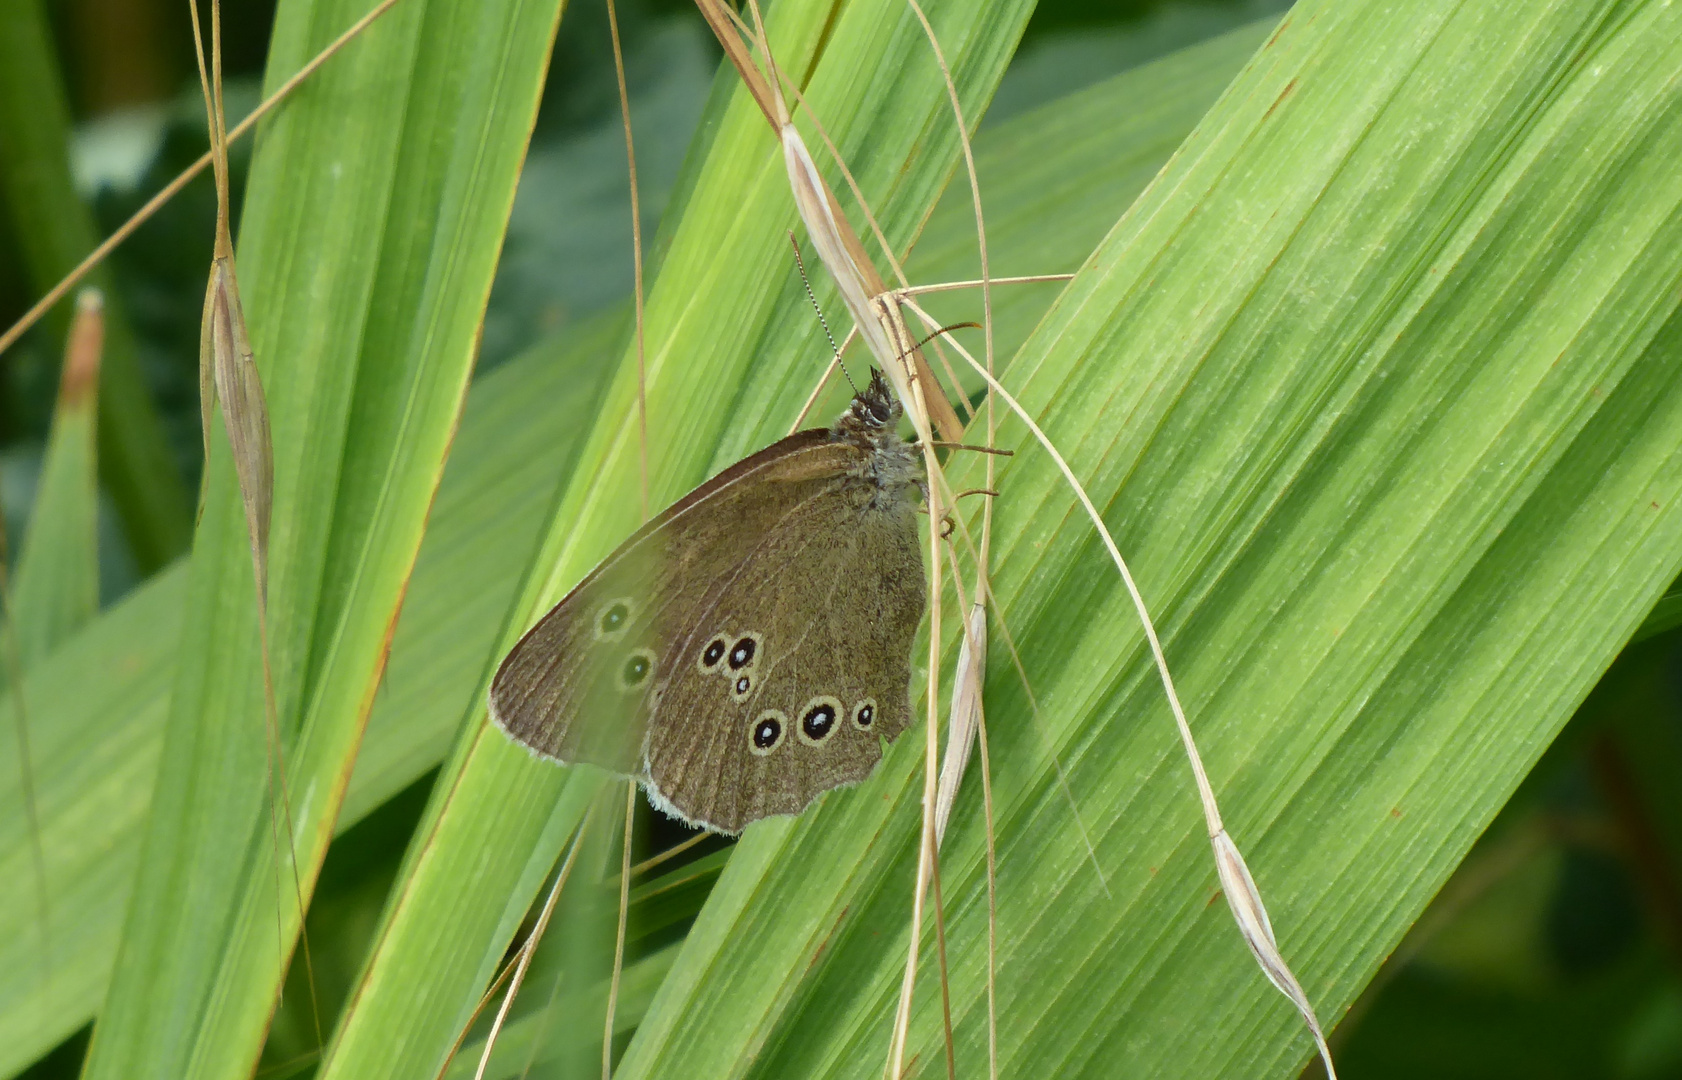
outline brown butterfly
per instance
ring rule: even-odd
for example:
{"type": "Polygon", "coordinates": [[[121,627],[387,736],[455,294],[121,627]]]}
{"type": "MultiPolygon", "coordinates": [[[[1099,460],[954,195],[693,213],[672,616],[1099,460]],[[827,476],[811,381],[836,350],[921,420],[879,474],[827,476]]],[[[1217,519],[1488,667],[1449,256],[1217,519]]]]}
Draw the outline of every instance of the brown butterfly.
{"type": "Polygon", "coordinates": [[[730,834],[763,817],[799,813],[822,792],[868,778],[889,743],[910,724],[909,652],[924,609],[925,573],[916,520],[924,483],[917,453],[895,431],[902,410],[879,371],[832,428],[802,430],[722,471],[639,529],[531,629],[503,660],[490,686],[490,717],[504,732],[536,754],[563,763],[585,762],[640,780],[655,806],[691,824],[730,834]]]}

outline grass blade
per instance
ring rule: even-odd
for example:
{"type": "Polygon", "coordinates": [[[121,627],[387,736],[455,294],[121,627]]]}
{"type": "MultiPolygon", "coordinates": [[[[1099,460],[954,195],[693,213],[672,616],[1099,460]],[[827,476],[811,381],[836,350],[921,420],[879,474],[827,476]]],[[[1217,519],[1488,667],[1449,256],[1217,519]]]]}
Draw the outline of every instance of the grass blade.
{"type": "Polygon", "coordinates": [[[0,519],[0,596],[5,624],[0,636],[5,692],[11,704],[22,824],[30,853],[29,882],[37,900],[39,947],[33,971],[44,990],[52,984],[52,909],[31,739],[25,677],[30,665],[96,615],[99,597],[97,453],[96,449],[97,393],[103,334],[100,293],[86,289],[78,298],[60,379],[60,391],[16,577],[12,576],[5,537],[6,523],[0,519]]]}
{"type": "Polygon", "coordinates": [[[12,585],[11,603],[20,661],[25,671],[98,613],[99,594],[97,443],[98,391],[103,339],[102,298],[96,291],[84,290],[79,296],[37,492],[12,585]]]}
{"type": "MultiPolygon", "coordinates": [[[[719,465],[773,439],[792,417],[821,365],[790,362],[789,357],[825,355],[798,280],[787,268],[786,232],[794,220],[782,165],[762,116],[747,94],[731,92],[728,108],[709,132],[709,154],[690,192],[647,304],[649,474],[654,503],[669,500],[719,465]],[[785,344],[771,353],[754,345],[773,326],[785,344]]],[[[596,775],[547,768],[485,726],[479,710],[439,784],[388,911],[376,951],[323,1075],[365,1077],[435,1073],[588,797],[596,775]]],[[[817,4],[783,6],[771,20],[772,47],[787,70],[804,70],[823,54],[806,92],[852,160],[853,172],[882,196],[877,215],[901,244],[910,236],[956,161],[955,135],[930,119],[947,109],[940,80],[910,16],[897,2],[852,5],[839,15],[817,4]],[[889,104],[908,111],[887,128],[872,110],[889,104]],[[873,75],[868,87],[850,79],[867,59],[873,75]]],[[[634,363],[621,364],[573,485],[569,487],[521,601],[513,634],[637,523],[637,445],[620,421],[635,399],[634,363]]],[[[944,6],[933,17],[949,33],[962,93],[973,102],[987,98],[1027,14],[1020,6],[995,6],[981,16],[944,6]]]]}
{"type": "MultiPolygon", "coordinates": [[[[1307,3],[1263,49],[1067,290],[1003,376],[1072,460],[1150,597],[1231,828],[1268,896],[1283,948],[1324,1017],[1337,1017],[1563,723],[1681,565],[1680,191],[1661,179],[1682,149],[1677,14],[1661,3],[1492,7],[1307,3]]],[[[1125,594],[1051,465],[1007,422],[994,536],[997,595],[1044,708],[1039,731],[1011,672],[995,671],[987,686],[1000,840],[999,1054],[1003,1073],[1111,1076],[1119,1063],[1148,1076],[1292,1075],[1311,1051],[1292,1012],[1257,974],[1220,906],[1188,777],[1125,594]],[[1056,786],[1047,743],[1061,754],[1115,895],[1102,891],[1056,786]]],[[[861,791],[744,838],[626,1057],[625,1074],[862,1075],[889,1028],[915,847],[917,761],[900,747],[861,791]]],[[[985,914],[978,796],[956,807],[945,850],[960,1072],[985,1068],[985,914]]],[[[940,1016],[931,984],[912,1028],[917,1061],[939,1060],[940,1016]]]]}
{"type": "MultiPolygon", "coordinates": [[[[275,443],[275,492],[268,603],[277,697],[290,787],[296,874],[307,892],[332,829],[470,370],[480,319],[545,66],[557,5],[511,2],[494,5],[413,2],[380,21],[292,100],[257,153],[242,226],[241,273],[255,352],[264,370],[275,443]]],[[[188,619],[147,841],[112,984],[90,1053],[88,1076],[247,1074],[255,1065],[297,925],[289,865],[275,866],[263,791],[262,693],[244,522],[227,452],[216,443],[189,587],[188,619]]],[[[283,5],[271,53],[271,83],[293,71],[361,13],[363,4],[283,5]]]]}
{"type": "MultiPolygon", "coordinates": [[[[443,759],[466,713],[480,708],[480,684],[493,663],[506,614],[551,514],[555,485],[577,468],[577,453],[628,331],[623,311],[514,360],[474,383],[440,489],[337,827],[341,831],[443,759]]],[[[32,718],[47,812],[47,849],[56,907],[80,930],[73,941],[55,941],[54,986],[43,995],[33,975],[33,897],[0,892],[0,1076],[26,1064],[93,1015],[108,976],[156,763],[177,649],[188,567],[180,563],[104,614],[30,676],[28,695],[42,707],[32,718]]],[[[1010,271],[1075,268],[1266,35],[1260,28],[1191,51],[982,133],[977,144],[998,265],[1010,271]]],[[[937,208],[912,261],[913,281],[953,280],[967,275],[962,233],[970,214],[967,191],[937,208]]],[[[1013,353],[1053,297],[1044,285],[994,290],[1000,338],[1013,353]]],[[[4,823],[17,821],[15,789],[0,768],[0,882],[28,880],[22,836],[4,823]]],[[[804,347],[814,364],[790,373],[791,388],[815,373],[828,348],[816,336],[804,347]]],[[[803,332],[814,327],[808,309],[793,325],[803,332]]],[[[925,300],[962,303],[968,293],[925,300]]]]}
{"type": "MultiPolygon", "coordinates": [[[[46,293],[94,247],[99,237],[91,214],[78,195],[69,170],[69,108],[40,0],[17,0],[0,8],[0,196],[4,196],[35,292],[46,293]]],[[[187,548],[192,508],[141,371],[131,330],[110,287],[109,273],[99,272],[91,282],[106,294],[107,341],[101,374],[104,402],[99,414],[103,481],[115,504],[140,569],[150,572],[187,548]]],[[[49,336],[60,339],[70,320],[62,316],[49,320],[49,336]]]]}

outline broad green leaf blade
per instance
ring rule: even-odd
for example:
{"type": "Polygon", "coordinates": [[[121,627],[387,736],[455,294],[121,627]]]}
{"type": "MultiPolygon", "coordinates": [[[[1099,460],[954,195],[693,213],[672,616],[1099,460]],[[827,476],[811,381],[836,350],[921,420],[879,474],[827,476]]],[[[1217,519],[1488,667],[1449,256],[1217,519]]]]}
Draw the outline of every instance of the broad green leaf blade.
{"type": "MultiPolygon", "coordinates": [[[[156,577],[93,621],[62,648],[30,668],[25,685],[53,926],[65,930],[50,936],[51,958],[40,956],[32,861],[18,789],[16,762],[7,754],[5,784],[0,796],[0,1075],[11,1076],[90,1020],[103,997],[119,939],[126,902],[138,864],[141,829],[155,780],[175,663],[174,646],[180,635],[184,573],[173,571],[156,577]],[[40,975],[49,969],[52,977],[43,988],[40,975]]],[[[14,703],[7,701],[0,723],[16,723],[14,703]]]]}
{"type": "MultiPolygon", "coordinates": [[[[90,289],[79,294],[60,373],[60,387],[16,573],[0,566],[0,581],[6,581],[0,648],[0,691],[12,705],[10,741],[19,803],[17,818],[29,865],[18,868],[18,892],[33,896],[35,956],[23,973],[44,993],[52,984],[53,912],[38,783],[37,757],[29,734],[27,690],[22,684],[32,665],[96,615],[99,590],[97,447],[98,388],[103,332],[100,293],[90,289]]],[[[69,923],[60,933],[74,935],[81,929],[69,923]]]]}
{"type": "MultiPolygon", "coordinates": [[[[647,306],[650,506],[662,506],[718,466],[773,438],[794,415],[818,367],[797,358],[822,356],[819,333],[785,253],[794,214],[779,156],[762,116],[744,93],[735,93],[709,136],[706,162],[691,187],[647,306]]],[[[585,770],[570,775],[537,762],[484,723],[480,711],[442,777],[389,907],[376,950],[325,1067],[324,1076],[364,1077],[427,1074],[437,1071],[599,777],[585,770]]],[[[944,89],[912,15],[897,1],[849,5],[838,13],[818,4],[779,6],[771,18],[771,41],[785,72],[814,71],[803,89],[868,192],[889,237],[902,246],[922,219],[957,158],[944,89]]],[[[624,422],[635,402],[635,356],[622,363],[573,485],[569,485],[507,641],[636,525],[639,518],[637,424],[624,422]]],[[[1026,6],[994,5],[981,12],[937,4],[930,10],[971,116],[978,116],[1021,32],[1026,6]]]]}
{"type": "MultiPolygon", "coordinates": [[[[1095,245],[1160,170],[1279,20],[1266,18],[980,131],[974,147],[993,275],[1009,277],[1074,272],[1089,257],[1095,245]]],[[[961,170],[939,203],[906,265],[913,285],[980,279],[972,197],[961,170]]],[[[995,353],[1002,361],[1013,356],[1063,287],[1056,282],[992,287],[995,353]]],[[[920,302],[947,325],[984,318],[980,289],[928,294],[920,302]]],[[[965,366],[958,373],[968,391],[978,392],[985,383],[965,366]]]]}
{"type": "Polygon", "coordinates": [[[413,580],[392,640],[391,654],[341,813],[341,829],[415,781],[445,758],[465,719],[479,706],[479,691],[498,658],[494,652],[526,568],[547,524],[558,482],[574,467],[610,371],[629,330],[629,311],[619,310],[575,324],[562,339],[541,344],[473,383],[416,564],[413,580]]]}
{"type": "MultiPolygon", "coordinates": [[[[42,0],[14,0],[0,7],[0,188],[34,293],[44,295],[92,251],[100,239],[90,209],[81,201],[71,177],[69,156],[70,112],[42,0]]],[[[101,378],[104,393],[100,419],[104,483],[120,513],[128,541],[143,572],[153,570],[186,549],[192,507],[139,364],[134,338],[107,270],[96,269],[87,281],[106,292],[108,340],[101,378]]],[[[50,335],[60,338],[70,319],[62,316],[46,320],[50,335]]]]}
{"type": "MultiPolygon", "coordinates": [[[[271,819],[263,692],[267,663],[260,654],[246,539],[225,442],[213,440],[207,500],[192,564],[185,631],[159,777],[133,900],[87,1069],[89,1076],[246,1074],[254,1068],[296,930],[299,894],[307,894],[333,826],[471,367],[477,331],[543,76],[558,3],[471,4],[436,1],[400,7],[326,67],[274,123],[255,159],[240,239],[245,306],[268,395],[275,450],[275,505],[270,547],[268,641],[291,804],[280,822],[271,819]]],[[[271,50],[271,83],[296,69],[362,12],[357,4],[297,2],[282,8],[271,50]]]]}
{"type": "MultiPolygon", "coordinates": [[[[105,991],[157,765],[174,672],[188,567],[182,562],[124,599],[32,671],[26,682],[33,741],[46,812],[44,841],[55,913],[78,932],[54,938],[51,985],[42,993],[37,974],[41,968],[15,768],[0,777],[0,928],[0,1075],[10,1075],[91,1018],[105,991]]],[[[467,699],[476,694],[523,565],[536,545],[555,485],[577,452],[610,353],[616,356],[624,319],[614,317],[580,333],[578,347],[541,346],[473,384],[393,643],[392,655],[336,828],[342,831],[438,762],[456,731],[467,699]]],[[[0,723],[14,723],[10,702],[0,702],[0,723]]]]}
{"type": "MultiPolygon", "coordinates": [[[[507,610],[549,515],[555,487],[571,466],[628,325],[622,314],[572,331],[566,343],[540,346],[473,383],[422,545],[389,660],[337,826],[341,831],[434,766],[449,748],[465,713],[478,708],[507,610]]],[[[79,929],[74,953],[53,957],[54,983],[44,996],[32,974],[34,899],[4,888],[28,872],[22,832],[0,832],[0,1075],[12,1073],[89,1019],[103,994],[163,731],[186,581],[184,564],[175,566],[103,615],[28,680],[33,737],[48,764],[42,778],[56,810],[46,825],[56,908],[79,929]]],[[[1260,40],[1258,31],[1187,51],[1077,98],[983,132],[976,142],[999,272],[1073,268],[1120,214],[1260,40]],[[1084,194],[1046,202],[1017,173],[1046,171],[1084,194]],[[1148,142],[1142,163],[1128,165],[1121,185],[1109,171],[1114,161],[1140,162],[1134,139],[1148,142]],[[1041,138],[1046,129],[1075,128],[1068,137],[1041,138]],[[1144,124],[1136,127],[1126,115],[1136,107],[1144,124]]],[[[969,194],[955,187],[946,192],[913,257],[915,281],[963,277],[969,194]]],[[[1049,302],[1055,286],[997,294],[1000,339],[1022,340],[1049,302]]],[[[0,826],[17,820],[14,771],[0,768],[0,826]]],[[[11,722],[0,699],[0,723],[11,722]]]]}
{"type": "MultiPolygon", "coordinates": [[[[1082,475],[1150,600],[1231,829],[1259,880],[1285,953],[1327,1021],[1335,1021],[1682,565],[1682,315],[1682,189],[1666,179],[1682,149],[1682,14],[1663,4],[1412,5],[1300,4],[1067,290],[1004,375],[1082,475]]],[[[1157,680],[1116,574],[1045,454],[1008,423],[995,531],[996,594],[1035,691],[1036,716],[1007,661],[988,665],[1000,890],[999,1040],[1003,1075],[1284,1076],[1301,1070],[1310,1046],[1288,1004],[1262,980],[1218,899],[1204,828],[1157,680]],[[1072,815],[1078,810],[1108,884],[1101,884],[1072,815]],[[1067,770],[1073,806],[1056,780],[1051,748],[1067,770]]],[[[919,746],[900,745],[875,779],[792,822],[758,826],[744,838],[620,1067],[622,1075],[876,1075],[883,1065],[905,948],[920,784],[919,746]]],[[[985,919],[979,791],[961,797],[942,858],[960,1073],[986,1070],[985,919]]],[[[939,990],[928,962],[910,1037],[918,1073],[940,1070],[939,990]]]]}
{"type": "Polygon", "coordinates": [[[98,611],[99,592],[97,444],[98,388],[103,336],[102,303],[98,293],[88,292],[79,297],[77,315],[72,324],[49,437],[27,531],[20,552],[10,598],[18,658],[25,671],[93,617],[98,611]]]}

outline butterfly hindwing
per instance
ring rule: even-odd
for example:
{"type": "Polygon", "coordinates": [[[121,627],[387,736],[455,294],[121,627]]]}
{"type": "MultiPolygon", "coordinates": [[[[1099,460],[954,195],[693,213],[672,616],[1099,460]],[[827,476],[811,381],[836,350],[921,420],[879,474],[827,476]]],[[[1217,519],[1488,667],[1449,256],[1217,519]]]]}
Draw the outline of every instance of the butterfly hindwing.
{"type": "Polygon", "coordinates": [[[881,739],[892,740],[909,725],[909,652],[923,610],[925,589],[913,492],[882,500],[864,484],[843,480],[789,513],[775,528],[765,531],[728,576],[716,583],[686,629],[673,634],[667,662],[670,673],[647,744],[650,794],[687,819],[727,833],[768,815],[799,813],[818,793],[866,779],[881,758],[881,739]]]}

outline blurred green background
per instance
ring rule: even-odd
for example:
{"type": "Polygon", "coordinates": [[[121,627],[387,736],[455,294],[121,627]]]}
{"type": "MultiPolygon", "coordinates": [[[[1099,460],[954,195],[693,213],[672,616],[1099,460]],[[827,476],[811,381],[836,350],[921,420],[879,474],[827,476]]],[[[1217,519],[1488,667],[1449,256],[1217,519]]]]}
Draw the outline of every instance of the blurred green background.
{"type": "MultiPolygon", "coordinates": [[[[1345,1077],[1682,1077],[1682,606],[1675,585],[1333,1036],[1345,1077]]],[[[626,301],[632,278],[623,154],[604,10],[582,2],[567,10],[484,326],[479,373],[626,301]]],[[[200,455],[196,341],[215,203],[207,176],[196,181],[109,260],[113,310],[132,327],[133,358],[146,399],[116,404],[154,414],[175,500],[115,471],[107,453],[100,531],[101,602],[112,603],[184,550],[200,455]],[[136,504],[176,514],[173,529],[146,523],[136,504]]],[[[108,233],[206,147],[184,4],[154,0],[68,0],[43,7],[74,130],[68,156],[77,194],[99,234],[108,233]]],[[[1044,0],[985,122],[989,125],[1129,68],[1285,9],[1281,2],[1110,2],[1044,0]]],[[[675,0],[621,4],[647,235],[654,238],[708,93],[719,53],[692,8],[675,0]]],[[[427,792],[424,778],[335,841],[308,921],[324,1005],[350,983],[427,792]]],[[[61,313],[27,334],[0,362],[0,497],[14,558],[27,527],[57,391],[66,319],[61,313]]],[[[0,219],[0,325],[14,322],[52,277],[32,238],[55,227],[11,199],[0,219]]],[[[255,1],[225,10],[229,106],[238,114],[254,105],[274,5],[255,1]]],[[[41,1078],[76,1075],[85,1031],[23,1074],[41,1078]]],[[[0,131],[0,161],[17,170],[29,144],[20,131],[0,131]]],[[[651,851],[679,836],[655,819],[639,843],[651,851]]],[[[692,914],[717,866],[698,871],[683,909],[692,914]]],[[[234,190],[238,198],[249,142],[234,148],[234,190]]],[[[681,920],[643,943],[649,953],[681,932],[681,920]]],[[[273,1039],[303,1037],[283,1011],[273,1039]]]]}

